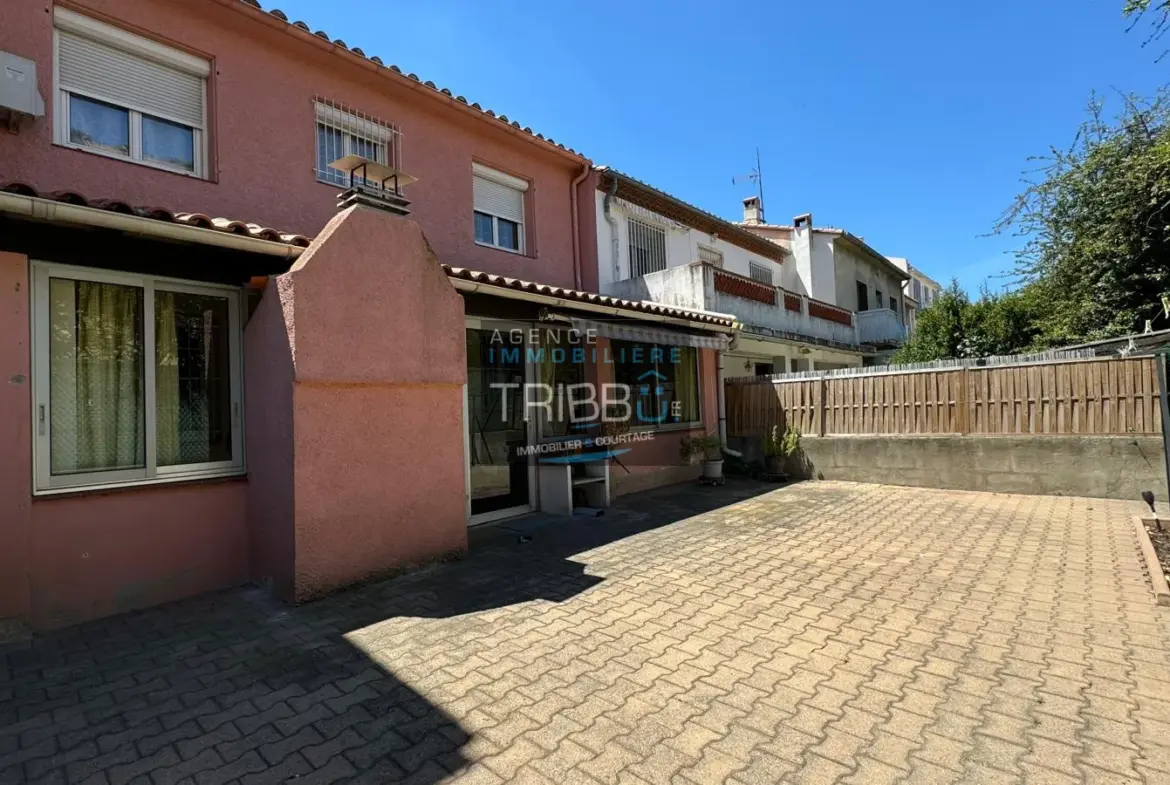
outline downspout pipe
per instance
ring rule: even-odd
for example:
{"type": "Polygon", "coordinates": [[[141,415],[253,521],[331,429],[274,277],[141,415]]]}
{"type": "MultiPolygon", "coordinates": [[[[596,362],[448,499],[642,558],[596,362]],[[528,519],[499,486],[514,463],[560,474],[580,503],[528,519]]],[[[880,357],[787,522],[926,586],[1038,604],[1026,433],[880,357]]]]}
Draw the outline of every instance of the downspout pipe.
{"type": "Polygon", "coordinates": [[[611,229],[611,254],[613,270],[613,278],[615,282],[621,279],[620,270],[619,227],[616,218],[612,215],[611,208],[612,202],[616,195],[618,184],[617,179],[614,175],[610,187],[603,201],[603,210],[605,218],[611,229]]]}
{"type": "Polygon", "coordinates": [[[582,275],[580,224],[578,205],[578,189],[588,176],[591,170],[591,165],[587,163],[583,165],[581,173],[572,181],[570,193],[571,215],[571,225],[573,245],[574,289],[583,290],[582,275]]]}
{"type": "Polygon", "coordinates": [[[725,395],[724,368],[724,352],[717,350],[717,401],[718,429],[720,440],[726,449],[727,444],[727,419],[725,395]]]}

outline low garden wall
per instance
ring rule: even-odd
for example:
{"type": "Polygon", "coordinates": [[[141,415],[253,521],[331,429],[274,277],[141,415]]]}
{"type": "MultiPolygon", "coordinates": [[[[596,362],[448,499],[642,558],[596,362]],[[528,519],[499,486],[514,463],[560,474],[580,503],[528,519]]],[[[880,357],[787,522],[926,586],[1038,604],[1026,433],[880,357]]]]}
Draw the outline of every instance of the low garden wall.
{"type": "MultiPolygon", "coordinates": [[[[905,436],[879,435],[803,437],[800,454],[790,461],[789,472],[793,477],[878,483],[963,490],[1052,495],[1067,495],[1138,500],[1143,490],[1152,490],[1160,502],[1168,499],[1161,437],[1149,436],[961,436],[905,436]]],[[[748,462],[762,459],[759,439],[743,437],[729,439],[730,447],[743,451],[748,462]]]]}

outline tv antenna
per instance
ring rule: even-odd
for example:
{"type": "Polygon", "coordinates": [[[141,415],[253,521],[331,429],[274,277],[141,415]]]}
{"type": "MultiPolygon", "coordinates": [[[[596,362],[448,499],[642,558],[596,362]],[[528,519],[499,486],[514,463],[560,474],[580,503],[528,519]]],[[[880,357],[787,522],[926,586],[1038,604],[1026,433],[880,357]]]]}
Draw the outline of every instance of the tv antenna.
{"type": "Polygon", "coordinates": [[[764,204],[763,177],[759,149],[757,146],[756,151],[756,166],[751,172],[745,175],[732,176],[733,185],[738,185],[746,182],[750,182],[756,185],[760,208],[761,217],[763,216],[764,204]]]}

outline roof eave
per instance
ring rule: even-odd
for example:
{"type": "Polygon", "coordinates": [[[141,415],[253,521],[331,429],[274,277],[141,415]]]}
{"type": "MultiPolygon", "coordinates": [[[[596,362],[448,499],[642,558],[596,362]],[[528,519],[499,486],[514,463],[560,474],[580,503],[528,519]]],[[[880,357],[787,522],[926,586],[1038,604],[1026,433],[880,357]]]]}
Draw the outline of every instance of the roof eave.
{"type": "Polygon", "coordinates": [[[645,194],[667,200],[679,209],[695,217],[699,221],[712,221],[727,227],[731,236],[720,234],[721,239],[743,249],[782,264],[787,253],[783,247],[767,239],[754,234],[741,226],[695,207],[671,195],[608,166],[594,166],[599,175],[599,190],[608,190],[600,184],[600,178],[610,176],[631,188],[645,194]]]}
{"type": "Polygon", "coordinates": [[[460,100],[454,95],[406,75],[295,25],[243,0],[214,0],[219,4],[319,48],[344,58],[350,62],[389,79],[397,85],[408,88],[423,96],[437,101],[481,122],[489,124],[497,130],[502,130],[519,140],[579,164],[592,165],[590,159],[572,149],[559,144],[522,127],[514,121],[509,122],[504,115],[497,115],[489,110],[483,110],[460,100]]]}

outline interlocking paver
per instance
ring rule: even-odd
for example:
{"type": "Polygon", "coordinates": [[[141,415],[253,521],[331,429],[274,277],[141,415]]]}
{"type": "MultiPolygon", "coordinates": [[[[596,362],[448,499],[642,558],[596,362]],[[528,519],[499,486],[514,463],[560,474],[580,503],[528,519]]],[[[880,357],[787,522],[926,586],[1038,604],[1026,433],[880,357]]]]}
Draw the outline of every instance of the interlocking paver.
{"type": "Polygon", "coordinates": [[[0,779],[73,783],[421,782],[683,783],[1158,782],[1170,775],[1170,610],[1153,606],[1129,521],[1140,508],[1118,501],[981,494],[844,483],[808,483],[782,488],[732,481],[724,489],[677,487],[624,498],[599,520],[529,519],[530,541],[519,543],[512,523],[474,531],[468,559],[290,609],[254,590],[225,593],[0,648],[0,779]]]}

